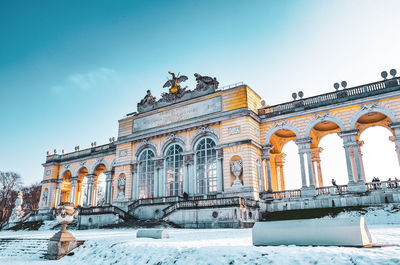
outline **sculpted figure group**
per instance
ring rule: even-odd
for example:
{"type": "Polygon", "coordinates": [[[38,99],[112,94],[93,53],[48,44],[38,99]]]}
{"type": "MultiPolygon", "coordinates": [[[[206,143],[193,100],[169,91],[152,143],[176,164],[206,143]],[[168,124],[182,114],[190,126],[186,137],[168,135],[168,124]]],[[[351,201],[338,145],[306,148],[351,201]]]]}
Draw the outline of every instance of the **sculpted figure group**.
{"type": "Polygon", "coordinates": [[[213,92],[218,88],[219,83],[215,77],[213,78],[209,76],[203,76],[197,73],[194,74],[197,83],[196,87],[193,91],[187,90],[187,86],[181,88],[181,83],[182,83],[188,80],[188,77],[184,75],[175,75],[175,73],[169,72],[171,78],[165,83],[163,87],[168,87],[169,91],[161,94],[161,99],[157,101],[156,97],[152,96],[151,91],[147,89],[147,94],[138,104],[138,111],[140,112],[149,110],[158,107],[167,105],[167,104],[176,102],[182,99],[189,99],[197,96],[202,95],[213,92]]]}

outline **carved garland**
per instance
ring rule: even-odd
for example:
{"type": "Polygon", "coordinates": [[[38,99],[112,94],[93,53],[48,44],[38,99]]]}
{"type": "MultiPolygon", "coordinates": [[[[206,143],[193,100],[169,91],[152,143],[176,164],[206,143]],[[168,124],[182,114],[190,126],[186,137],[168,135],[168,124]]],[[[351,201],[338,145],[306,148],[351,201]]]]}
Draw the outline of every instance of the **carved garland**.
{"type": "Polygon", "coordinates": [[[156,156],[157,154],[157,148],[156,144],[152,142],[145,139],[139,145],[135,153],[135,156],[138,157],[141,152],[146,148],[149,148],[154,150],[156,156]]]}
{"type": "Polygon", "coordinates": [[[179,142],[185,150],[186,148],[186,143],[185,138],[179,135],[177,135],[173,133],[171,133],[164,141],[161,148],[162,152],[164,152],[167,146],[172,143],[177,142],[179,142]]]}
{"type": "Polygon", "coordinates": [[[360,110],[363,111],[363,110],[372,111],[374,109],[379,107],[379,106],[378,102],[374,102],[374,103],[367,105],[368,104],[362,105],[360,106],[360,110]]]}
{"type": "Polygon", "coordinates": [[[213,137],[217,142],[216,144],[220,143],[219,142],[219,133],[215,130],[211,128],[207,127],[201,127],[201,129],[195,132],[191,139],[191,146],[193,146],[200,137],[209,135],[213,137]]]}

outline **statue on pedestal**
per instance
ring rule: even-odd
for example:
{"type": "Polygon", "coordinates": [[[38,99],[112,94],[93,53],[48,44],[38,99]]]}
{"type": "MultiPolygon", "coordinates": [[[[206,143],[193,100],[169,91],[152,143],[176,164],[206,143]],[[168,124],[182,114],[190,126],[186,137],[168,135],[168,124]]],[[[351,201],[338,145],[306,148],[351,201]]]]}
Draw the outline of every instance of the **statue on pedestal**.
{"type": "Polygon", "coordinates": [[[15,206],[9,219],[10,224],[11,223],[14,223],[19,222],[24,215],[24,213],[22,209],[23,199],[23,194],[21,190],[18,194],[18,196],[15,202],[15,206]]]}

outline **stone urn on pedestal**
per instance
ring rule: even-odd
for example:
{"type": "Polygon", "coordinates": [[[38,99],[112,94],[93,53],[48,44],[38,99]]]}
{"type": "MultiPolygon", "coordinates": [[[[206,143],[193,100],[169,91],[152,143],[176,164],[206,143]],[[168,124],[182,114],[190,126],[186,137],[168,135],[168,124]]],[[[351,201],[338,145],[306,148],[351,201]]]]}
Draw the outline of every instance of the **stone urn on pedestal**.
{"type": "Polygon", "coordinates": [[[235,161],[231,161],[231,170],[236,179],[234,181],[232,187],[234,189],[239,189],[243,186],[239,178],[242,173],[243,169],[243,164],[242,160],[239,160],[235,161]]]}
{"type": "Polygon", "coordinates": [[[54,260],[62,257],[72,250],[77,247],[77,242],[74,236],[66,229],[67,225],[71,223],[77,215],[78,211],[74,208],[74,204],[70,202],[61,203],[56,209],[54,213],[58,222],[62,225],[62,229],[58,232],[49,240],[47,253],[45,256],[45,258],[54,260]]]}

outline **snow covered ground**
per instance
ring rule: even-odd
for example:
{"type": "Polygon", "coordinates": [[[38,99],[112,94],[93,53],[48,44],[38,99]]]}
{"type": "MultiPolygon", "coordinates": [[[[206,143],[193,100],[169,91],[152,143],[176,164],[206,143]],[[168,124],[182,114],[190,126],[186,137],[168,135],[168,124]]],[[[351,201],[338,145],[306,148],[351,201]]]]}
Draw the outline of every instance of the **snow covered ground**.
{"type": "MultiPolygon", "coordinates": [[[[65,257],[58,261],[49,261],[26,257],[22,258],[8,257],[0,258],[0,264],[183,264],[187,265],[192,264],[400,264],[400,225],[371,225],[370,229],[374,244],[385,245],[392,245],[378,248],[314,247],[279,246],[275,247],[253,247],[251,237],[251,229],[229,229],[185,230],[173,229],[169,230],[170,238],[161,240],[147,239],[136,239],[136,229],[74,231],[74,234],[78,240],[86,240],[85,244],[76,250],[74,255],[65,257]]],[[[0,238],[14,237],[35,238],[50,238],[55,231],[19,232],[7,232],[0,232],[0,238]]]]}
{"type": "MultiPolygon", "coordinates": [[[[201,229],[197,230],[181,229],[169,229],[170,238],[161,240],[136,238],[136,229],[102,229],[79,231],[72,231],[78,240],[86,240],[85,244],[74,251],[74,255],[65,257],[57,261],[50,261],[42,260],[37,257],[0,257],[0,264],[82,264],[86,265],[93,264],[182,264],[186,265],[199,264],[336,264],[400,264],[400,220],[399,213],[389,214],[382,211],[371,211],[367,216],[366,220],[375,245],[384,245],[383,247],[367,248],[333,247],[301,247],[293,246],[253,247],[251,236],[251,229],[201,229]]],[[[56,231],[1,231],[0,238],[50,238],[56,231]]],[[[338,217],[343,217],[355,214],[342,214],[338,217]]]]}

